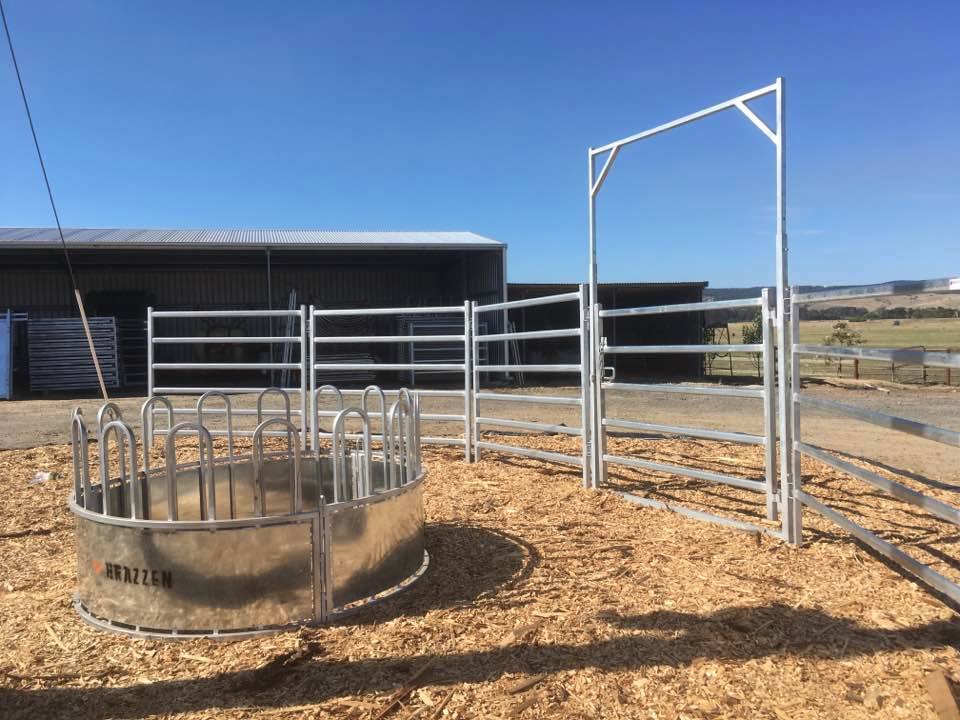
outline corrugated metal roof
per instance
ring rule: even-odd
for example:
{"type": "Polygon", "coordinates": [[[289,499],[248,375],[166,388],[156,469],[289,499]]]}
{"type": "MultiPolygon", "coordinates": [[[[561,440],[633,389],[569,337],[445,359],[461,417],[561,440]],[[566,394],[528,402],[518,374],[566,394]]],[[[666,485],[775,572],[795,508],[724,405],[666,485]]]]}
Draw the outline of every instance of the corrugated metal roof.
{"type": "MultiPolygon", "coordinates": [[[[401,232],[305,230],[237,229],[100,229],[64,228],[64,237],[69,247],[82,248],[149,248],[166,247],[240,249],[271,247],[303,248],[320,246],[326,249],[353,248],[448,248],[504,247],[504,243],[470,232],[401,232]]],[[[57,228],[0,228],[0,248],[43,248],[60,244],[57,228]]]]}

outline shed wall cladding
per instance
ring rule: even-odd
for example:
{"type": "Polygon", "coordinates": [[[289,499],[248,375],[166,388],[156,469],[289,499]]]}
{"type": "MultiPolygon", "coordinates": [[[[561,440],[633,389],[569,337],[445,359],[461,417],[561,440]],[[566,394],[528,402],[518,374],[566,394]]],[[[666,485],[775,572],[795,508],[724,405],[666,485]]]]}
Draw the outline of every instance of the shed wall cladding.
{"type": "MultiPolygon", "coordinates": [[[[611,318],[604,321],[603,331],[610,345],[673,344],[700,343],[703,336],[703,312],[631,318],[611,318]]],[[[662,284],[601,284],[598,292],[603,308],[636,307],[701,301],[706,282],[662,284]]],[[[605,358],[605,366],[614,367],[618,378],[637,378],[651,376],[697,379],[703,375],[702,357],[695,355],[612,355],[605,358]]],[[[532,330],[575,327],[577,320],[577,303],[556,304],[511,310],[510,319],[518,330],[532,330]]],[[[575,362],[577,357],[576,341],[568,338],[519,342],[520,352],[526,363],[558,363],[575,362]]],[[[579,286],[573,284],[510,284],[508,289],[509,299],[516,300],[573,291],[579,286]]]]}
{"type": "MultiPolygon", "coordinates": [[[[295,303],[329,308],[398,307],[433,305],[461,305],[467,298],[482,302],[498,301],[502,293],[502,250],[446,250],[429,248],[422,251],[314,252],[272,250],[270,280],[272,307],[287,308],[291,289],[296,291],[295,303]]],[[[157,309],[256,309],[268,306],[266,253],[243,251],[220,252],[98,251],[74,250],[71,255],[89,313],[128,318],[128,366],[138,365],[134,376],[142,384],[145,342],[142,322],[148,304],[157,309]]],[[[0,251],[0,307],[10,307],[36,318],[75,316],[73,294],[60,254],[49,251],[0,251]]],[[[226,322],[222,319],[190,320],[158,319],[158,335],[284,334],[286,322],[274,319],[272,333],[269,320],[260,318],[226,322]]],[[[406,319],[389,317],[328,329],[328,334],[406,334],[406,319]]],[[[157,346],[157,362],[197,362],[215,358],[207,355],[225,352],[225,346],[157,346]]],[[[332,354],[340,351],[367,354],[379,362],[404,362],[408,351],[407,346],[385,345],[324,346],[332,354]]],[[[263,360],[270,347],[232,346],[230,361],[263,360]]],[[[183,381],[188,373],[178,373],[176,381],[183,381]]]]}

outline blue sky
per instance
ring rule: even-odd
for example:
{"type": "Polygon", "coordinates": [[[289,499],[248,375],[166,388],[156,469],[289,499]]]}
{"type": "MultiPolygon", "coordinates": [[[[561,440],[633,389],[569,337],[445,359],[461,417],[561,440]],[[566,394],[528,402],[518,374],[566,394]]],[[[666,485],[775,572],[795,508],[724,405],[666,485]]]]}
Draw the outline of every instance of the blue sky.
{"type": "MultiPolygon", "coordinates": [[[[793,282],[849,283],[958,274],[960,191],[960,73],[960,3],[679,3],[265,3],[119,2],[4,0],[63,224],[93,227],[295,227],[372,230],[467,229],[508,242],[511,281],[572,281],[586,279],[587,149],[764,85],[780,74],[787,78],[788,225],[793,282]]],[[[609,281],[709,280],[712,286],[771,284],[774,276],[774,156],[772,144],[734,110],[623,150],[599,200],[600,278],[609,281]]],[[[47,226],[53,223],[5,48],[0,67],[0,226],[47,226]]],[[[772,118],[772,102],[757,101],[756,112],[772,118]]]]}

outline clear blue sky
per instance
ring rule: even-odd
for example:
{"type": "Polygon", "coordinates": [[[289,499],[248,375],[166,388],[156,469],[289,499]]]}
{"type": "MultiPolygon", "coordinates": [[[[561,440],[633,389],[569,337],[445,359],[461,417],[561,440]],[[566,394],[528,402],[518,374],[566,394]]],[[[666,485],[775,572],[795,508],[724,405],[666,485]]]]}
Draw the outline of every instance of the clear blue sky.
{"type": "MultiPolygon", "coordinates": [[[[6,0],[7,12],[63,222],[70,227],[294,227],[377,230],[470,230],[508,242],[511,281],[582,280],[586,275],[586,150],[786,76],[788,112],[788,226],[792,247],[792,280],[801,283],[867,282],[957,274],[960,215],[960,2],[782,3],[475,3],[93,2],[82,0],[6,0]]],[[[600,276],[609,281],[709,280],[713,287],[773,282],[774,148],[742,115],[730,112],[623,150],[599,200],[600,276]]],[[[53,225],[5,47],[0,67],[0,226],[53,225]]],[[[773,104],[760,101],[756,110],[770,118],[773,104]]]]}

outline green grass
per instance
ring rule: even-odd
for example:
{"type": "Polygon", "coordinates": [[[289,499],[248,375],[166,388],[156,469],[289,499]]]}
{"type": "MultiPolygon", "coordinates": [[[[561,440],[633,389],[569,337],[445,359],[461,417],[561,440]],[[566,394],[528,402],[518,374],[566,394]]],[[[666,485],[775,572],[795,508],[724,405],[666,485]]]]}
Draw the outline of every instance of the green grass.
{"type": "MultiPolygon", "coordinates": [[[[922,346],[929,350],[960,350],[960,318],[932,319],[874,320],[847,323],[862,335],[866,347],[901,348],[922,346]]],[[[923,369],[915,366],[892,368],[888,362],[862,361],[860,365],[860,378],[913,383],[923,382],[923,369]]],[[[832,376],[853,377],[853,361],[844,361],[840,373],[835,363],[828,364],[821,359],[811,357],[802,359],[801,372],[808,376],[832,376]]],[[[800,331],[801,342],[811,344],[823,344],[825,339],[831,332],[835,321],[802,321],[800,331]]],[[[756,376],[756,367],[751,357],[746,355],[738,355],[733,357],[733,375],[756,376]]],[[[945,370],[940,368],[927,368],[926,379],[927,383],[945,383],[947,378],[945,370]]],[[[713,376],[725,376],[730,374],[728,358],[717,358],[713,365],[713,376]]],[[[729,326],[732,343],[740,343],[743,323],[733,323],[729,326]]],[[[951,373],[951,384],[960,384],[960,370],[951,373]]]]}

